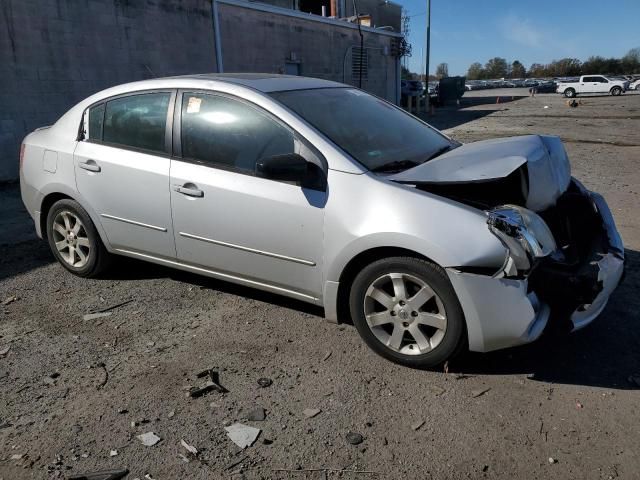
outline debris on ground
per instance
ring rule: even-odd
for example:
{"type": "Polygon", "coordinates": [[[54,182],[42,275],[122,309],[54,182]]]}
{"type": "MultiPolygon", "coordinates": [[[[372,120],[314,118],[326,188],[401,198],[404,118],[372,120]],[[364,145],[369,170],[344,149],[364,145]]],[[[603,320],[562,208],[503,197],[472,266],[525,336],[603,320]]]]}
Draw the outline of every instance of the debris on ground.
{"type": "Polygon", "coordinates": [[[103,470],[89,473],[77,474],[68,477],[68,480],[119,480],[123,478],[129,474],[129,470],[125,468],[123,469],[103,470]]]}
{"type": "Polygon", "coordinates": [[[584,405],[580,403],[582,402],[577,401],[579,402],[576,402],[576,407],[577,409],[581,409],[585,407],[582,406],[584,405]]]}
{"type": "Polygon", "coordinates": [[[16,461],[21,460],[23,458],[24,454],[14,454],[12,455],[11,455],[10,459],[16,461]]]}
{"type": "Polygon", "coordinates": [[[83,320],[86,321],[94,320],[100,318],[107,317],[113,314],[111,313],[113,312],[102,312],[100,313],[91,313],[83,315],[83,320]]]}
{"type": "Polygon", "coordinates": [[[266,417],[266,413],[264,408],[260,407],[256,407],[247,413],[247,420],[252,421],[264,421],[266,417]]]}
{"type": "Polygon", "coordinates": [[[11,296],[3,300],[2,305],[5,306],[6,306],[18,300],[18,297],[14,295],[15,296],[11,296]]]}
{"type": "Polygon", "coordinates": [[[488,387],[480,389],[472,390],[471,394],[472,398],[476,398],[481,396],[491,390],[491,388],[489,387],[488,387]]]}
{"type": "Polygon", "coordinates": [[[332,353],[330,350],[329,352],[327,352],[323,358],[323,361],[325,361],[329,359],[331,357],[332,353]]]}
{"type": "Polygon", "coordinates": [[[446,391],[445,389],[437,385],[434,385],[432,384],[428,386],[428,389],[432,391],[436,396],[439,396],[445,393],[446,391]]]}
{"type": "Polygon", "coordinates": [[[198,452],[197,448],[193,446],[188,444],[184,439],[181,439],[180,443],[189,453],[195,456],[197,456],[199,452],[198,452]]]}
{"type": "Polygon", "coordinates": [[[0,357],[2,357],[6,356],[9,352],[11,348],[11,346],[9,345],[5,347],[0,349],[0,357]]]}
{"type": "Polygon", "coordinates": [[[199,387],[194,387],[189,390],[189,396],[193,398],[197,398],[202,396],[211,391],[216,391],[219,393],[228,393],[227,389],[220,385],[219,378],[219,373],[212,369],[207,369],[197,374],[197,378],[201,378],[208,377],[208,381],[203,385],[199,387]]]}
{"type": "Polygon", "coordinates": [[[552,464],[558,463],[557,462],[557,460],[552,457],[549,457],[548,460],[549,463],[552,464]]]}
{"type": "Polygon", "coordinates": [[[97,385],[96,386],[97,390],[102,388],[107,384],[109,377],[108,371],[105,364],[103,362],[99,362],[96,366],[98,368],[102,369],[102,373],[101,378],[97,385]]]}
{"type": "Polygon", "coordinates": [[[348,432],[345,437],[348,443],[352,445],[356,445],[360,444],[364,441],[364,437],[360,434],[356,432],[348,432]]]}
{"type": "Polygon", "coordinates": [[[137,438],[146,446],[153,446],[157,444],[161,439],[161,438],[154,433],[152,432],[146,432],[146,433],[138,435],[137,438]]]}
{"type": "Polygon", "coordinates": [[[109,457],[113,457],[118,455],[118,451],[116,450],[112,450],[111,449],[109,457]]]}
{"type": "Polygon", "coordinates": [[[318,415],[322,411],[319,409],[312,408],[308,408],[304,410],[303,411],[304,416],[308,418],[312,418],[318,415]]]}
{"type": "Polygon", "coordinates": [[[52,386],[56,384],[56,380],[60,375],[60,374],[56,372],[55,372],[51,374],[45,377],[44,376],[43,382],[44,384],[52,386]]]}
{"type": "Polygon", "coordinates": [[[258,378],[257,382],[260,387],[265,388],[271,386],[273,382],[272,381],[271,379],[262,377],[264,378],[258,378]]]}
{"type": "Polygon", "coordinates": [[[90,310],[90,314],[96,314],[110,312],[115,309],[130,303],[133,302],[133,299],[129,299],[119,303],[115,304],[99,309],[92,309],[90,310]]]}
{"type": "Polygon", "coordinates": [[[411,426],[412,430],[416,431],[422,427],[425,423],[425,421],[421,419],[422,420],[417,420],[417,421],[411,424],[411,426]]]}
{"type": "Polygon", "coordinates": [[[252,445],[258,437],[261,431],[260,429],[238,423],[236,423],[230,426],[225,427],[228,437],[239,447],[243,449],[252,445]]]}

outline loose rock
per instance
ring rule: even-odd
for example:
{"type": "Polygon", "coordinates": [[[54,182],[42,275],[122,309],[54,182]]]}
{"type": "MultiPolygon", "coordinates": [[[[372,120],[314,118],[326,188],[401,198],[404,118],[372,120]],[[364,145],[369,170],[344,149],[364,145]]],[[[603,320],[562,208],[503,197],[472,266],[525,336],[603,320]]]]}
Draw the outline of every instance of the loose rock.
{"type": "Polygon", "coordinates": [[[419,420],[411,424],[411,428],[415,431],[421,428],[425,423],[425,421],[423,420],[419,420]]]}
{"type": "Polygon", "coordinates": [[[318,415],[322,411],[319,409],[312,409],[308,408],[303,411],[303,414],[308,418],[312,418],[318,415]]]}
{"type": "Polygon", "coordinates": [[[184,439],[181,439],[181,445],[191,454],[195,456],[198,455],[198,451],[196,447],[193,446],[188,444],[184,439]]]}
{"type": "Polygon", "coordinates": [[[225,427],[228,436],[237,446],[243,449],[252,445],[260,434],[261,430],[256,428],[238,423],[225,427]]]}
{"type": "Polygon", "coordinates": [[[265,388],[271,386],[272,384],[273,383],[271,379],[267,378],[259,378],[257,381],[258,385],[263,388],[265,388]]]}
{"type": "Polygon", "coordinates": [[[349,432],[350,433],[347,433],[345,439],[346,437],[347,442],[351,444],[352,445],[356,445],[360,444],[364,441],[364,437],[360,434],[356,432],[349,432]]]}
{"type": "Polygon", "coordinates": [[[161,438],[154,433],[152,432],[148,432],[137,436],[138,439],[146,446],[153,446],[158,443],[161,439],[161,438]]]}
{"type": "Polygon", "coordinates": [[[488,387],[480,389],[472,390],[471,395],[474,398],[480,397],[492,389],[489,387],[488,387]]]}

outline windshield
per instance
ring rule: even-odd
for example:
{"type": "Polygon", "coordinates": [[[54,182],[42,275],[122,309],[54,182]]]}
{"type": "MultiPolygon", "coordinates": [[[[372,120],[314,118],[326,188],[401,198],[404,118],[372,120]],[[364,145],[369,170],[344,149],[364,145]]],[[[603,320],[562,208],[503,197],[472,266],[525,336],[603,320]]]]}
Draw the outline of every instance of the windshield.
{"type": "Polygon", "coordinates": [[[321,89],[275,92],[270,95],[295,112],[368,169],[382,171],[388,165],[396,171],[417,165],[455,146],[451,141],[434,129],[394,106],[378,98],[356,89],[348,88],[325,88],[321,89]]]}

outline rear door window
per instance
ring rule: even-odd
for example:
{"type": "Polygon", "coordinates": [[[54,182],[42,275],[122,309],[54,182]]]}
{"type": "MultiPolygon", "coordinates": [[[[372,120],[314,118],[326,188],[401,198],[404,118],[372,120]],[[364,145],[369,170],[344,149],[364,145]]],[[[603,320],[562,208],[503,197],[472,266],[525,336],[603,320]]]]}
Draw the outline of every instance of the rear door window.
{"type": "Polygon", "coordinates": [[[89,110],[89,117],[87,137],[88,139],[101,141],[102,139],[105,104],[103,103],[93,107],[89,110]]]}
{"type": "Polygon", "coordinates": [[[104,114],[103,133],[103,142],[143,150],[155,152],[166,152],[165,139],[167,115],[171,94],[167,92],[161,93],[150,93],[128,96],[114,99],[107,102],[104,114]]]}

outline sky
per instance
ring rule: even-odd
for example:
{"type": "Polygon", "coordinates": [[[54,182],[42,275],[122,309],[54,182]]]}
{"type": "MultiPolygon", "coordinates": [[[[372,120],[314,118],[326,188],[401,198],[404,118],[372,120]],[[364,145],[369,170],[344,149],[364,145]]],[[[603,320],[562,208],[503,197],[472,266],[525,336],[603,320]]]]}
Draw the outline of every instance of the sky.
{"type": "MultiPolygon", "coordinates": [[[[483,64],[495,56],[506,58],[509,63],[519,59],[528,69],[532,63],[548,63],[555,59],[567,57],[577,58],[583,61],[593,54],[608,57],[621,57],[631,48],[640,47],[640,0],[537,0],[533,1],[509,0],[432,0],[430,73],[434,73],[437,65],[442,62],[448,63],[450,75],[465,75],[470,64],[477,61],[483,64]]],[[[413,72],[423,72],[424,61],[426,16],[426,0],[393,0],[405,8],[411,17],[409,41],[412,45],[412,55],[408,60],[409,69],[413,72]]]]}

